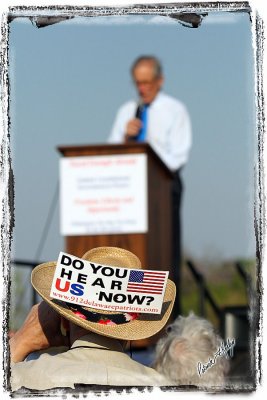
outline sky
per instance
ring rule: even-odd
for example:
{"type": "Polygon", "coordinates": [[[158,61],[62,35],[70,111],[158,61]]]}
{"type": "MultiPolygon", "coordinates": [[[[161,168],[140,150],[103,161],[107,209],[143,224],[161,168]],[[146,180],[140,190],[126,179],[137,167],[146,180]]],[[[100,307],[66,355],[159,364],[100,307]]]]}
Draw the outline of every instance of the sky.
{"type": "Polygon", "coordinates": [[[13,258],[49,260],[55,259],[64,246],[64,241],[59,229],[59,208],[58,201],[45,240],[41,244],[43,231],[55,193],[59,176],[59,145],[106,143],[118,108],[125,101],[136,96],[129,71],[132,62],[137,56],[148,53],[156,55],[162,61],[165,77],[164,91],[182,101],[188,109],[192,123],[193,143],[188,162],[182,173],[185,188],[182,208],[183,244],[184,256],[199,260],[223,260],[255,257],[255,242],[253,217],[255,152],[256,146],[254,72],[251,24],[248,13],[214,12],[205,17],[199,29],[185,27],[168,17],[156,16],[121,16],[86,18],[78,18],[39,29],[27,19],[17,18],[10,25],[9,55],[10,77],[11,156],[15,179],[15,225],[12,250],[13,258]]]}

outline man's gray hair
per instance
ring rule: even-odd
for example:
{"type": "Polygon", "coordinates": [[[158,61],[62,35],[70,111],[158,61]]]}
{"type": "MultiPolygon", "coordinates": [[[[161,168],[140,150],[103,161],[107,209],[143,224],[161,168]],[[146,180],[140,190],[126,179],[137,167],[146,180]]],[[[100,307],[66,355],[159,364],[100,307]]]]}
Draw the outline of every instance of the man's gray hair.
{"type": "Polygon", "coordinates": [[[143,55],[143,56],[138,57],[134,62],[131,68],[131,70],[132,76],[136,67],[140,64],[147,62],[149,62],[153,64],[154,70],[155,78],[157,78],[161,77],[163,73],[162,66],[160,62],[156,57],[147,55],[143,55]]]}
{"type": "Polygon", "coordinates": [[[165,376],[176,385],[193,385],[203,387],[222,387],[225,382],[225,377],[229,369],[229,361],[223,356],[214,357],[222,344],[222,340],[215,330],[210,322],[203,318],[198,317],[191,313],[188,317],[179,317],[168,327],[166,336],[161,338],[156,346],[155,355],[155,359],[152,367],[165,376]],[[201,374],[199,370],[200,365],[206,365],[210,360],[215,358],[215,363],[208,368],[201,374]]]}

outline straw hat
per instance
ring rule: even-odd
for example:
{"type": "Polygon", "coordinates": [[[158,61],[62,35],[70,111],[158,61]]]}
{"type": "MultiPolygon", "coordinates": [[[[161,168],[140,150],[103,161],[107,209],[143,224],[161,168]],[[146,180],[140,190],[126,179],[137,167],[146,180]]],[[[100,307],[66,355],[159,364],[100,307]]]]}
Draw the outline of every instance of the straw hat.
{"type": "MultiPolygon", "coordinates": [[[[174,303],[176,288],[174,283],[168,279],[164,296],[161,314],[135,313],[129,313],[113,312],[91,308],[87,308],[50,298],[50,291],[57,262],[48,262],[37,266],[32,272],[31,281],[34,288],[43,299],[62,316],[75,324],[80,326],[90,331],[97,333],[101,335],[124,340],[138,340],[147,338],[159,332],[166,324],[170,316],[174,303]]],[[[129,251],[115,247],[97,247],[85,253],[82,258],[89,261],[111,266],[135,269],[141,269],[141,262],[134,254],[129,251]]]]}

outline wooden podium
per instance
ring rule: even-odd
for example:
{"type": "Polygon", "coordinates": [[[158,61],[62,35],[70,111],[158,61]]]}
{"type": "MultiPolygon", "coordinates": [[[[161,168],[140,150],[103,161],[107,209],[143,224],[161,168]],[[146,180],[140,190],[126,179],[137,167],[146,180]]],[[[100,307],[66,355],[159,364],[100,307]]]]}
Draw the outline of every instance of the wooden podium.
{"type": "Polygon", "coordinates": [[[129,143],[131,144],[78,146],[61,146],[57,149],[66,157],[90,156],[125,154],[146,154],[148,162],[148,232],[140,234],[122,234],[78,236],[65,236],[65,251],[80,257],[88,250],[95,247],[104,246],[114,246],[123,248],[131,251],[139,257],[144,268],[151,269],[168,270],[172,264],[172,252],[171,199],[171,194],[172,174],[148,144],[143,144],[129,143]]]}
{"type": "Polygon", "coordinates": [[[78,236],[65,236],[65,251],[76,256],[80,257],[87,251],[92,248],[103,246],[112,246],[124,248],[136,254],[140,258],[143,268],[148,269],[169,270],[169,276],[171,280],[173,275],[172,266],[172,189],[173,174],[166,166],[153,150],[147,143],[128,143],[126,144],[60,146],[56,149],[65,157],[94,156],[108,155],[143,154],[147,155],[148,221],[148,231],[145,233],[113,234],[109,234],[78,236]]]}

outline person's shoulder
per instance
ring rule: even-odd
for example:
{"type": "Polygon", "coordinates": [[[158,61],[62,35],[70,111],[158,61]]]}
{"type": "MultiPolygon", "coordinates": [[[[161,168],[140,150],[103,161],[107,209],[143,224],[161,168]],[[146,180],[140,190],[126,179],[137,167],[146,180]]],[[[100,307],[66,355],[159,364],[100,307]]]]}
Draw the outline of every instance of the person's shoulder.
{"type": "Polygon", "coordinates": [[[167,94],[162,92],[160,95],[159,100],[167,106],[176,110],[185,111],[186,111],[186,107],[184,103],[179,99],[167,94]]]}
{"type": "Polygon", "coordinates": [[[168,386],[172,383],[164,376],[154,369],[129,358],[125,356],[125,357],[122,356],[117,366],[113,365],[113,366],[109,368],[109,377],[113,384],[120,384],[120,386],[123,382],[125,386],[168,386]]]}
{"type": "Polygon", "coordinates": [[[144,366],[145,368],[145,373],[148,377],[154,381],[154,385],[161,386],[167,386],[172,384],[172,383],[168,378],[157,371],[153,368],[148,366],[144,366]]]}
{"type": "Polygon", "coordinates": [[[122,114],[132,112],[134,110],[135,110],[137,104],[136,101],[132,100],[130,100],[125,102],[119,107],[118,112],[118,113],[122,114]]]}

